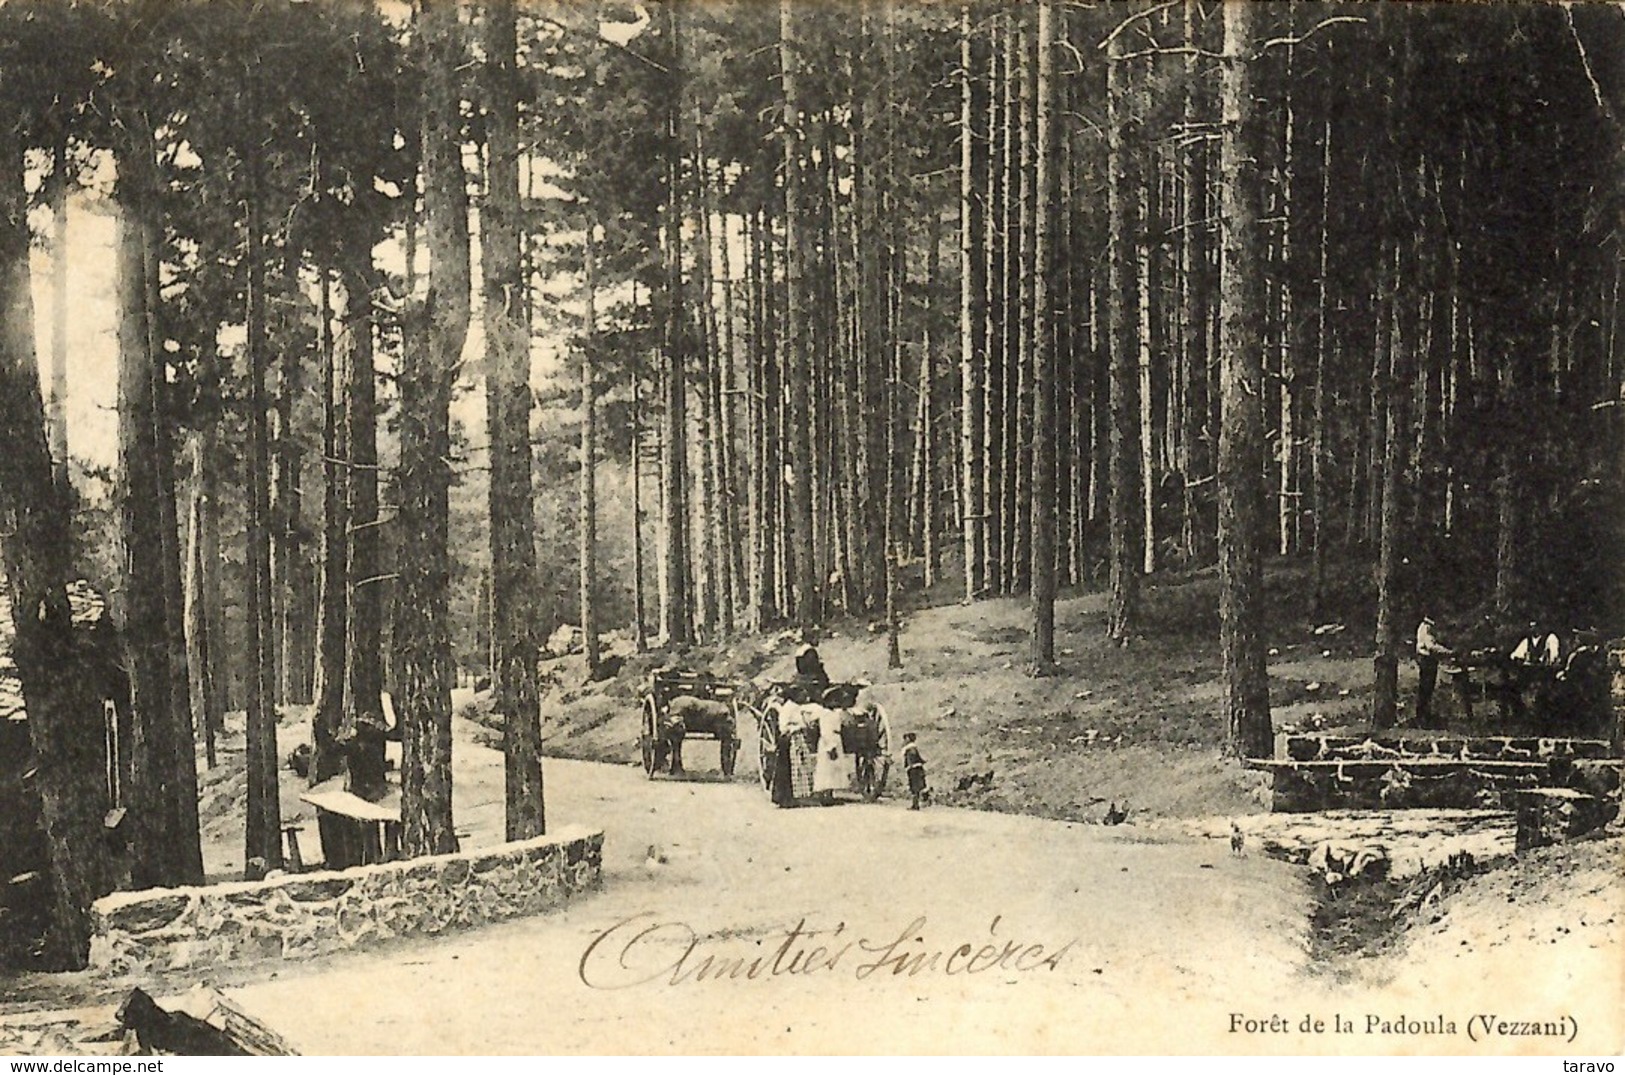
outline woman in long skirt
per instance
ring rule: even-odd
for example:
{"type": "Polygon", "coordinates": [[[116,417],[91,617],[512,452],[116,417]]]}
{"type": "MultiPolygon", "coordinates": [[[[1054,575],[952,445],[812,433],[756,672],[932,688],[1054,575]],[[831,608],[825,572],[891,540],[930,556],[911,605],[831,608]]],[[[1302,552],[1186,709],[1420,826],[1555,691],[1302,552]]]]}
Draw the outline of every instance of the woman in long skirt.
{"type": "Polygon", "coordinates": [[[844,710],[821,706],[817,708],[819,727],[817,760],[813,775],[813,791],[823,796],[827,802],[836,790],[843,790],[850,787],[850,771],[846,756],[842,751],[841,730],[844,710]]]}
{"type": "Polygon", "coordinates": [[[787,731],[780,729],[776,743],[773,761],[772,790],[772,800],[778,807],[791,807],[795,802],[792,789],[791,736],[787,731]]]}
{"type": "Polygon", "coordinates": [[[786,701],[779,709],[779,736],[775,760],[774,801],[781,806],[791,806],[812,796],[814,765],[812,738],[816,733],[815,727],[810,725],[810,708],[786,701]]]}

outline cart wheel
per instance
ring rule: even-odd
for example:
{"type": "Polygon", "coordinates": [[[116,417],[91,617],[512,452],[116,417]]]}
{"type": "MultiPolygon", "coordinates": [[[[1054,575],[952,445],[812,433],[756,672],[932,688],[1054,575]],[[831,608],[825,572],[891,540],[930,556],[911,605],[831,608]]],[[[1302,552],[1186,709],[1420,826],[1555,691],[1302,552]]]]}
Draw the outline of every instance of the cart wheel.
{"type": "Polygon", "coordinates": [[[777,711],[769,708],[758,716],[758,748],[759,776],[763,789],[771,795],[773,791],[773,783],[778,740],[777,711]]]}
{"type": "Polygon", "coordinates": [[[642,760],[647,777],[652,779],[660,767],[660,762],[657,737],[657,718],[654,699],[650,697],[645,699],[643,713],[643,729],[640,741],[642,760]]]}

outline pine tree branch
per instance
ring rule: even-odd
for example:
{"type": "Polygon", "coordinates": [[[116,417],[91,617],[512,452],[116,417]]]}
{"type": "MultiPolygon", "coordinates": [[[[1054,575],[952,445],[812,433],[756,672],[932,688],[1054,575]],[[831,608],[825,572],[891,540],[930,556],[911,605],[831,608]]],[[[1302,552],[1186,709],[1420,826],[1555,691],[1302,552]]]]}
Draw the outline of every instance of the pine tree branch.
{"type": "Polygon", "coordinates": [[[1609,122],[1617,129],[1620,125],[1612,108],[1607,102],[1596,78],[1586,49],[1580,36],[1572,12],[1572,3],[1565,1],[1561,5],[1569,32],[1575,43],[1581,64],[1597,105],[1609,122]]]}
{"type": "Polygon", "coordinates": [[[1106,50],[1114,39],[1126,29],[1136,22],[1178,5],[1183,0],[1165,0],[1165,2],[1157,4],[1131,15],[1120,23],[1097,44],[1097,50],[1106,50]]]}
{"type": "Polygon", "coordinates": [[[1115,62],[1126,61],[1155,56],[1172,55],[1193,55],[1213,59],[1224,59],[1223,55],[1194,46],[1158,46],[1133,52],[1121,53],[1110,58],[1115,62]]]}
{"type": "Polygon", "coordinates": [[[1256,60],[1267,50],[1278,45],[1295,45],[1303,42],[1320,30],[1328,26],[1340,23],[1352,23],[1365,24],[1369,20],[1360,16],[1336,16],[1323,20],[1300,35],[1269,39],[1261,43],[1249,58],[1256,60]]]}

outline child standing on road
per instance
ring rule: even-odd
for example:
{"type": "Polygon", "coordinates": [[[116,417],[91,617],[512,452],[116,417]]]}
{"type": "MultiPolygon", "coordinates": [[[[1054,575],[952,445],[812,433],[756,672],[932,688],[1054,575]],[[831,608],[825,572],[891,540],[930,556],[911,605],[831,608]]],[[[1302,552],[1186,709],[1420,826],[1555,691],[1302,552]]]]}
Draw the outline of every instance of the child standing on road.
{"type": "Polygon", "coordinates": [[[929,803],[929,793],[926,780],[925,763],[916,742],[916,734],[905,732],[902,758],[912,798],[910,810],[918,810],[923,796],[929,803]]]}

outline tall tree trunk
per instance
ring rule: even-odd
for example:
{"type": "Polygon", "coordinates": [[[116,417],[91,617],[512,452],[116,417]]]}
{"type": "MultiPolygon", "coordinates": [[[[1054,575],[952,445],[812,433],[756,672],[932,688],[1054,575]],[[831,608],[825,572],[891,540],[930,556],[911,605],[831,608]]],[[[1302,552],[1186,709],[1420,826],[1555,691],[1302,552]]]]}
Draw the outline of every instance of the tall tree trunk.
{"type": "Polygon", "coordinates": [[[245,255],[247,281],[245,320],[249,439],[247,553],[249,671],[246,721],[247,815],[245,829],[245,869],[254,873],[282,867],[282,858],[273,644],[271,586],[270,442],[268,425],[266,311],[264,287],[265,252],[260,196],[264,165],[257,135],[259,129],[257,71],[246,72],[247,124],[245,167],[248,182],[245,255]]]}
{"type": "Polygon", "coordinates": [[[1032,661],[1035,674],[1044,674],[1054,664],[1054,609],[1056,585],[1056,435],[1055,406],[1057,365],[1051,321],[1052,229],[1051,180],[1053,68],[1053,12],[1050,0],[1041,0],[1038,7],[1035,160],[1035,224],[1033,306],[1034,365],[1034,414],[1032,448],[1032,543],[1031,588],[1034,620],[1032,661]]]}
{"type": "Polygon", "coordinates": [[[589,676],[596,673],[600,658],[600,652],[594,596],[597,575],[596,552],[597,541],[596,466],[597,448],[595,378],[595,353],[597,346],[596,301],[595,224],[588,224],[585,246],[586,319],[580,371],[582,419],[580,444],[579,607],[584,656],[589,676]]]}
{"type": "Polygon", "coordinates": [[[1317,614],[1323,609],[1326,595],[1326,558],[1329,539],[1329,513],[1331,500],[1327,488],[1326,456],[1327,432],[1327,382],[1329,335],[1326,320],[1331,174],[1332,125],[1328,118],[1323,127],[1321,211],[1319,245],[1318,296],[1316,306],[1316,339],[1314,385],[1314,417],[1311,444],[1311,471],[1313,538],[1311,571],[1313,608],[1317,614]]]}
{"type": "Polygon", "coordinates": [[[713,389],[717,382],[717,340],[712,282],[709,216],[704,170],[705,154],[700,132],[701,118],[696,111],[690,122],[694,135],[683,143],[693,145],[692,183],[691,194],[696,226],[695,267],[697,297],[694,313],[699,350],[698,395],[695,417],[698,469],[697,510],[694,514],[695,543],[699,551],[697,575],[702,583],[699,594],[699,617],[708,638],[714,638],[720,623],[724,597],[720,565],[719,424],[720,411],[718,395],[713,389]]]}
{"type": "Polygon", "coordinates": [[[686,355],[688,338],[683,290],[683,251],[680,117],[684,90],[681,11],[676,0],[664,6],[672,60],[671,79],[666,119],[667,201],[664,224],[665,232],[664,413],[662,484],[663,499],[662,626],[668,645],[683,645],[692,640],[692,604],[688,582],[690,567],[688,534],[687,469],[686,355]]]}
{"type": "Polygon", "coordinates": [[[1496,516],[1494,603],[1498,615],[1507,622],[1516,617],[1527,597],[1524,532],[1527,527],[1528,510],[1523,473],[1531,461],[1531,426],[1524,412],[1529,405],[1532,392],[1528,367],[1535,344],[1531,334],[1514,335],[1515,343],[1507,348],[1497,383],[1494,407],[1502,414],[1502,434],[1493,453],[1493,493],[1496,516]]]}
{"type": "Polygon", "coordinates": [[[205,696],[206,742],[223,734],[225,713],[233,704],[224,600],[220,572],[223,553],[220,532],[221,500],[219,492],[219,465],[215,462],[218,437],[216,420],[205,421],[199,432],[202,453],[207,460],[200,473],[201,551],[201,585],[206,633],[211,642],[208,651],[209,670],[205,680],[208,690],[205,696]]]}
{"type": "MultiPolygon", "coordinates": [[[[343,708],[355,726],[380,729],[386,724],[381,701],[384,683],[383,624],[386,579],[382,576],[379,507],[376,384],[374,360],[372,294],[375,279],[370,248],[363,244],[347,251],[343,268],[346,299],[343,345],[349,357],[341,366],[346,378],[344,424],[340,439],[347,449],[346,515],[348,520],[347,590],[349,602],[343,708]]],[[[349,790],[365,798],[374,798],[384,790],[385,762],[383,738],[374,735],[362,738],[348,754],[349,790]]]]}
{"type": "Polygon", "coordinates": [[[457,72],[461,61],[457,7],[446,4],[425,6],[420,18],[428,53],[423,141],[426,229],[430,258],[430,282],[426,301],[408,311],[408,334],[400,374],[401,418],[398,519],[401,527],[399,604],[411,614],[396,617],[393,632],[399,698],[397,707],[403,726],[402,778],[403,850],[408,855],[442,854],[458,850],[452,815],[451,715],[450,692],[453,674],[448,624],[450,561],[448,544],[450,467],[449,406],[470,319],[469,245],[466,184],[462,163],[457,72]]]}
{"type": "Polygon", "coordinates": [[[647,649],[644,567],[642,485],[642,415],[640,393],[641,376],[634,370],[631,375],[631,446],[632,524],[633,620],[632,626],[636,653],[644,653],[647,649]]]}
{"type": "MultiPolygon", "coordinates": [[[[1297,208],[1294,203],[1293,166],[1294,113],[1290,89],[1293,71],[1293,48],[1286,46],[1286,68],[1287,84],[1280,179],[1279,297],[1278,369],[1280,382],[1278,420],[1278,516],[1277,551],[1286,557],[1298,547],[1299,490],[1296,416],[1297,372],[1293,350],[1302,344],[1300,332],[1294,323],[1293,278],[1294,273],[1292,231],[1297,208]]],[[[1289,7],[1288,28],[1290,33],[1292,13],[1289,7]]]]}
{"type": "Polygon", "coordinates": [[[65,128],[53,145],[53,164],[50,182],[52,214],[52,264],[51,291],[53,307],[47,421],[51,452],[58,482],[66,487],[69,477],[66,406],[68,390],[67,367],[69,303],[68,282],[68,198],[70,183],[68,171],[68,136],[65,128]]]}
{"type": "MultiPolygon", "coordinates": [[[[545,832],[537,662],[540,644],[530,433],[531,404],[529,334],[521,260],[523,235],[518,168],[519,162],[516,6],[513,0],[495,0],[487,10],[488,136],[488,194],[481,216],[484,327],[487,351],[487,421],[491,446],[490,511],[494,695],[504,728],[506,839],[527,839],[545,832]]],[[[597,663],[597,634],[590,601],[595,518],[593,463],[595,454],[592,389],[593,301],[592,234],[588,229],[588,338],[583,354],[582,624],[589,670],[597,663]]]]}
{"type": "Polygon", "coordinates": [[[874,117],[882,113],[864,92],[858,72],[866,69],[867,59],[861,52],[870,42],[868,6],[864,4],[859,47],[851,53],[844,72],[851,89],[852,174],[845,248],[850,254],[850,313],[847,333],[850,358],[843,369],[848,405],[853,421],[846,520],[854,578],[848,586],[847,604],[855,609],[873,609],[884,605],[884,484],[885,434],[883,337],[880,328],[885,297],[878,268],[880,213],[877,208],[881,185],[872,147],[883,140],[871,134],[874,117]]]}
{"type": "MultiPolygon", "coordinates": [[[[850,171],[853,184],[844,219],[837,224],[840,235],[831,262],[838,307],[846,311],[840,322],[835,381],[835,420],[841,429],[854,431],[854,436],[836,439],[834,446],[838,452],[840,509],[835,513],[841,524],[840,578],[842,607],[850,614],[864,609],[868,591],[866,582],[871,573],[865,557],[867,535],[864,523],[864,436],[863,385],[860,369],[863,360],[862,265],[859,249],[858,205],[863,192],[859,162],[853,159],[850,171]]],[[[833,217],[840,202],[840,179],[832,168],[827,187],[833,217]]],[[[843,77],[851,83],[852,65],[849,57],[843,65],[843,77]]],[[[863,144],[851,125],[847,127],[854,147],[863,144]]],[[[861,119],[862,112],[855,105],[854,114],[861,119]]]]}
{"type": "Polygon", "coordinates": [[[937,474],[940,468],[937,429],[939,422],[937,411],[936,355],[938,350],[935,329],[937,318],[932,299],[937,291],[941,258],[941,213],[933,206],[928,216],[927,275],[924,287],[924,326],[921,331],[920,416],[917,436],[921,475],[921,515],[920,552],[924,562],[923,583],[928,590],[936,583],[939,567],[938,528],[940,483],[937,474]]]}
{"type": "Polygon", "coordinates": [[[193,435],[191,442],[192,489],[188,507],[184,610],[187,647],[187,664],[191,679],[189,697],[194,727],[203,730],[206,764],[211,770],[216,764],[216,726],[210,709],[218,689],[213,681],[215,665],[211,652],[223,642],[210,634],[209,607],[206,586],[205,516],[209,510],[204,473],[208,466],[203,447],[202,432],[193,435]]]}
{"type": "Polygon", "coordinates": [[[784,441],[779,435],[782,419],[781,361],[776,257],[771,216],[758,212],[756,230],[760,249],[758,279],[762,339],[757,396],[761,409],[759,418],[760,460],[758,465],[759,501],[755,538],[758,584],[753,600],[753,625],[758,632],[777,621],[784,610],[778,552],[782,536],[780,505],[783,486],[781,453],[784,441]]]}
{"type": "Polygon", "coordinates": [[[301,636],[305,618],[302,606],[303,546],[301,535],[302,491],[302,450],[294,426],[294,404],[304,392],[303,352],[295,345],[296,329],[291,304],[298,291],[298,251],[290,244],[284,248],[281,285],[284,314],[277,317],[280,377],[276,406],[272,515],[273,521],[273,624],[277,679],[277,701],[281,704],[301,704],[306,701],[301,690],[301,636]]]}
{"type": "Polygon", "coordinates": [[[960,13],[960,79],[961,83],[959,237],[960,308],[959,313],[961,380],[960,419],[960,470],[965,601],[973,601],[983,586],[984,571],[985,471],[978,462],[982,430],[985,355],[977,353],[979,307],[977,243],[978,225],[975,179],[973,48],[970,5],[963,4],[960,13]]]}
{"type": "Polygon", "coordinates": [[[1016,483],[1013,461],[1017,454],[1018,339],[1022,325],[1020,305],[1020,146],[1022,137],[1019,87],[1021,83],[1019,9],[1005,11],[1002,73],[1001,146],[1002,162],[999,191],[1000,299],[1003,310],[992,360],[997,368],[998,440],[993,450],[998,498],[994,501],[994,520],[998,556],[993,582],[999,593],[1010,593],[1013,573],[1016,483]]]}
{"type": "Polygon", "coordinates": [[[65,587],[70,569],[71,512],[64,486],[55,479],[37,368],[23,157],[16,124],[0,122],[0,543],[15,634],[12,651],[27,710],[36,789],[40,797],[54,896],[46,956],[52,965],[82,967],[88,956],[91,902],[112,890],[116,876],[102,821],[108,807],[106,741],[101,702],[90,667],[93,657],[76,640],[65,587]]]}
{"type": "Polygon", "coordinates": [[[786,279],[787,308],[786,325],[789,442],[788,446],[789,523],[796,617],[804,627],[814,626],[821,617],[814,564],[810,387],[811,375],[805,298],[801,164],[798,143],[802,122],[800,114],[801,47],[797,35],[798,16],[794,0],[780,0],[780,54],[783,121],[786,279]]]}
{"type": "Polygon", "coordinates": [[[345,652],[348,630],[348,520],[345,512],[349,474],[346,445],[342,441],[342,414],[346,380],[340,366],[355,349],[347,337],[342,356],[332,334],[331,274],[325,265],[320,270],[321,321],[319,334],[322,365],[323,442],[323,518],[320,584],[318,607],[316,704],[312,722],[312,755],[309,773],[313,784],[332,778],[344,770],[343,760],[337,746],[344,718],[345,652]]]}
{"type": "Polygon", "coordinates": [[[1007,427],[1013,436],[1006,450],[1015,484],[1006,502],[1009,512],[1005,527],[1011,539],[1008,576],[1008,591],[1018,593],[1029,589],[1032,554],[1032,491],[1031,487],[1033,396],[1033,283],[1035,274],[1034,235],[1037,228],[1034,183],[1034,101],[1031,17],[1024,8],[1016,8],[1018,21],[1017,49],[1019,153],[1017,163],[1018,202],[1016,220],[1017,277],[1015,290],[1016,322],[1013,375],[1014,400],[1013,425],[1007,427]]]}
{"type": "Polygon", "coordinates": [[[716,606],[717,626],[726,637],[734,631],[734,588],[731,513],[732,488],[729,471],[729,424],[726,417],[729,398],[724,392],[724,375],[732,359],[727,347],[725,320],[719,316],[718,283],[713,267],[717,255],[727,256],[725,237],[716,236],[723,244],[719,250],[713,246],[714,197],[702,134],[701,116],[696,112],[694,121],[696,158],[695,174],[698,223],[700,288],[703,298],[703,322],[706,341],[703,413],[712,433],[703,446],[709,482],[707,517],[707,564],[716,606]]]}
{"type": "MultiPolygon", "coordinates": [[[[724,571],[724,631],[732,633],[736,617],[741,607],[746,575],[741,541],[740,502],[743,485],[743,470],[739,461],[739,438],[737,366],[736,352],[737,326],[734,301],[733,246],[728,233],[728,215],[718,210],[716,236],[719,273],[717,282],[721,295],[719,350],[719,376],[714,389],[718,394],[719,424],[718,431],[720,487],[719,494],[721,558],[724,571]]],[[[720,188],[725,178],[719,170],[717,181],[720,188]]]]}
{"type": "Polygon", "coordinates": [[[1129,148],[1125,144],[1131,129],[1131,91],[1121,34],[1116,34],[1108,45],[1108,204],[1110,240],[1109,268],[1110,278],[1108,347],[1110,352],[1110,464],[1109,468],[1110,596],[1107,633],[1113,641],[1125,642],[1137,626],[1141,566],[1138,470],[1132,447],[1137,437],[1139,381],[1133,309],[1137,308],[1131,261],[1136,227],[1132,205],[1134,185],[1129,148]]]}
{"type": "MultiPolygon", "coordinates": [[[[1181,412],[1182,547],[1187,563],[1196,564],[1206,555],[1205,524],[1200,518],[1196,491],[1199,472],[1205,473],[1210,456],[1200,448],[1207,405],[1207,346],[1209,316],[1206,233],[1207,154],[1205,139],[1189,137],[1182,156],[1180,245],[1183,291],[1181,358],[1184,388],[1181,412]]],[[[1193,51],[1184,56],[1184,121],[1188,130],[1194,130],[1204,117],[1198,98],[1197,59],[1193,51]]],[[[1197,0],[1183,0],[1183,27],[1186,46],[1199,48],[1197,0]]]]}
{"type": "Polygon", "coordinates": [[[156,227],[147,216],[155,186],[151,134],[140,121],[132,121],[133,133],[121,159],[120,218],[118,235],[120,467],[124,482],[123,525],[126,640],[130,653],[132,705],[136,718],[132,881],[139,887],[198,883],[203,876],[197,812],[196,776],[185,645],[171,422],[167,414],[167,381],[156,329],[157,274],[156,227]]]}
{"type": "Polygon", "coordinates": [[[1408,344],[1402,339],[1397,312],[1399,281],[1396,274],[1378,308],[1380,316],[1387,319],[1387,366],[1377,388],[1386,414],[1386,436],[1383,451],[1377,575],[1378,600],[1371,713],[1372,727],[1382,730],[1396,724],[1398,662],[1402,633],[1398,617],[1400,552],[1404,513],[1401,505],[1402,475],[1404,468],[1406,373],[1407,362],[1404,357],[1408,344]]]}
{"type": "Polygon", "coordinates": [[[1134,243],[1136,308],[1137,320],[1135,368],[1137,373],[1138,429],[1138,482],[1141,517],[1139,528],[1141,571],[1149,576],[1157,568],[1155,512],[1157,486],[1153,375],[1153,307],[1151,283],[1151,264],[1155,251],[1148,233],[1153,221],[1150,196],[1152,179],[1142,171],[1135,181],[1137,207],[1138,235],[1134,243]]]}
{"type": "Polygon", "coordinates": [[[1264,306],[1259,201],[1261,185],[1254,138],[1255,108],[1250,65],[1257,46],[1252,4],[1228,4],[1223,7],[1224,45],[1221,73],[1221,115],[1220,210],[1222,249],[1220,292],[1222,402],[1218,468],[1219,507],[1220,624],[1229,748],[1241,758],[1267,756],[1273,749],[1263,626],[1262,557],[1265,464],[1262,403],[1264,306]]]}
{"type": "Polygon", "coordinates": [[[1004,331],[1008,305],[1003,294],[1006,281],[1003,222],[1009,166],[1007,154],[1009,131],[1004,125],[1008,112],[1008,76],[1001,81],[1000,72],[1007,74],[1002,37],[1009,32],[1007,11],[989,23],[987,131],[988,145],[983,214],[983,346],[982,351],[983,389],[982,430],[978,463],[982,473],[983,505],[980,521],[982,575],[980,593],[994,593],[1001,585],[1002,550],[999,517],[1002,505],[1003,375],[1004,331]]]}

